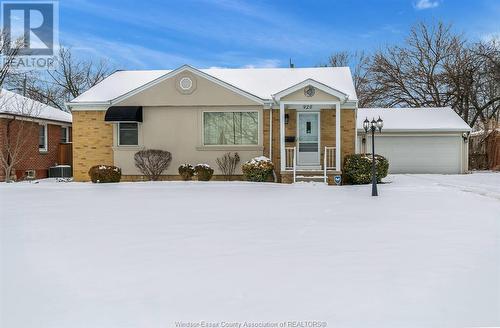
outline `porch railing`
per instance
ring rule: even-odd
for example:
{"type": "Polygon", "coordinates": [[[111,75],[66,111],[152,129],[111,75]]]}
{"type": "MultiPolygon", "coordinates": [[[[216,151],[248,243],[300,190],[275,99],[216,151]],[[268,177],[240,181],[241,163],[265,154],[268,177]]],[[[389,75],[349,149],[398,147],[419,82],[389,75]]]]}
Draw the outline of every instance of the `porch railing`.
{"type": "Polygon", "coordinates": [[[324,149],[323,157],[324,163],[323,162],[324,176],[324,182],[327,183],[327,170],[332,169],[336,169],[336,162],[335,164],[336,158],[336,147],[329,147],[325,146],[324,149]]]}
{"type": "Polygon", "coordinates": [[[288,170],[293,170],[293,181],[295,184],[296,180],[296,172],[297,154],[296,147],[285,147],[285,169],[288,170]]]}

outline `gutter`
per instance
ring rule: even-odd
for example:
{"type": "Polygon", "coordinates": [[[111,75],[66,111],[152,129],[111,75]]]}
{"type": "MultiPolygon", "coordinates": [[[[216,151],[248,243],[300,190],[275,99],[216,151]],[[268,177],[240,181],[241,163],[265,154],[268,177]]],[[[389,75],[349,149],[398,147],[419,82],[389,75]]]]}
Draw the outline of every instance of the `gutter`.
{"type": "MultiPolygon", "coordinates": [[[[452,129],[445,129],[439,128],[441,129],[383,129],[383,132],[378,135],[382,135],[385,133],[406,133],[425,132],[430,133],[437,132],[441,133],[452,132],[469,132],[471,128],[467,129],[466,128],[456,129],[458,128],[452,129]]],[[[362,128],[356,128],[358,134],[359,133],[365,133],[364,129],[362,128]]]]}
{"type": "Polygon", "coordinates": [[[53,125],[62,125],[60,124],[68,125],[72,125],[72,121],[64,121],[60,120],[41,117],[35,117],[29,116],[10,113],[0,113],[0,118],[7,119],[14,117],[15,118],[20,118],[21,120],[37,122],[55,123],[57,123],[53,125]]]}

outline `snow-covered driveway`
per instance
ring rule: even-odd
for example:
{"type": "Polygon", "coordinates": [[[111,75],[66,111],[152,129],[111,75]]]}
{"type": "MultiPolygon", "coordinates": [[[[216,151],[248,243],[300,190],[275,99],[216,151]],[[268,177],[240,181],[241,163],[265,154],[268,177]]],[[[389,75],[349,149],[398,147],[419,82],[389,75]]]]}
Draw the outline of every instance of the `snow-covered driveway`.
{"type": "Polygon", "coordinates": [[[133,327],[175,327],[176,322],[271,322],[318,320],[334,327],[459,327],[500,326],[500,174],[486,173],[459,176],[390,176],[387,184],[379,186],[380,198],[370,198],[370,186],[331,187],[307,184],[286,185],[239,183],[129,183],[98,185],[78,183],[0,184],[0,328],[133,327]]]}

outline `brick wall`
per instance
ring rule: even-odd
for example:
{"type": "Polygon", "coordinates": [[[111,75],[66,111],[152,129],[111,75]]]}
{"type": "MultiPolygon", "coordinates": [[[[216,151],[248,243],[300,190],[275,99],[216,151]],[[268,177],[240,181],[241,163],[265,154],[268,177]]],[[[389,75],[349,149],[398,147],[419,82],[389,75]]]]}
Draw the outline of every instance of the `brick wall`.
{"type": "Polygon", "coordinates": [[[73,143],[73,173],[75,181],[89,181],[88,171],[91,166],[100,164],[113,165],[113,132],[112,125],[104,122],[105,111],[73,111],[73,129],[72,133],[73,143]]]}
{"type": "Polygon", "coordinates": [[[341,154],[342,162],[346,155],[355,153],[355,141],[356,131],[355,120],[356,114],[355,110],[342,110],[341,119],[341,147],[342,155],[341,154]]]}
{"type": "MultiPolygon", "coordinates": [[[[341,117],[341,160],[348,154],[353,154],[355,151],[355,110],[347,109],[343,109],[341,117]]],[[[325,146],[336,147],[336,109],[324,109],[320,111],[321,149],[324,149],[325,146]]],[[[279,110],[273,109],[273,149],[272,160],[276,166],[276,173],[280,172],[279,162],[280,158],[279,110]]],[[[269,157],[269,110],[265,110],[263,115],[264,147],[264,155],[269,157]]],[[[289,122],[285,127],[285,135],[296,136],[296,110],[287,110],[284,112],[289,115],[289,122]]],[[[286,146],[293,147],[294,143],[287,143],[286,146]]],[[[323,163],[323,157],[321,157],[321,163],[323,163]]]]}
{"type": "MultiPolygon", "coordinates": [[[[12,135],[16,136],[20,129],[22,130],[22,153],[21,162],[14,167],[14,172],[18,179],[23,178],[27,170],[36,170],[36,178],[46,178],[48,175],[48,168],[57,164],[58,158],[58,150],[61,137],[61,126],[54,124],[47,124],[47,132],[48,148],[47,152],[41,152],[38,147],[39,123],[16,120],[10,126],[12,135]]],[[[3,138],[0,138],[0,143],[6,142],[7,125],[8,119],[0,119],[0,134],[3,138]]],[[[4,181],[4,171],[0,172],[0,180],[4,181]]]]}

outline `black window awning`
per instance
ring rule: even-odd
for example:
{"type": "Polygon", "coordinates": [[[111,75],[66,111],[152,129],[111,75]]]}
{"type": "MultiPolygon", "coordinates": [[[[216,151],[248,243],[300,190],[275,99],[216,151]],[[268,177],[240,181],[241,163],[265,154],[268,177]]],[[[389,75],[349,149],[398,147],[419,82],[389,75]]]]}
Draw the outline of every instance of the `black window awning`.
{"type": "Polygon", "coordinates": [[[142,106],[112,106],[107,109],[105,116],[105,122],[143,122],[142,106]]]}

